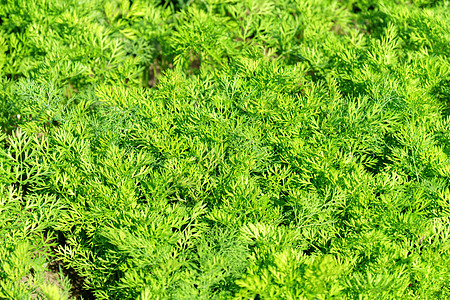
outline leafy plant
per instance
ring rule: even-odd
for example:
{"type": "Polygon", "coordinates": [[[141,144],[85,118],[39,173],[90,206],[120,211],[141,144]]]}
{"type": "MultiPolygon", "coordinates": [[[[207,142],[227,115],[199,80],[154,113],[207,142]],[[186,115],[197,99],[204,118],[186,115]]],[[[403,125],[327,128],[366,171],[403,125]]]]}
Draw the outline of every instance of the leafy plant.
{"type": "Polygon", "coordinates": [[[449,297],[450,160],[449,77],[450,12],[448,1],[227,0],[163,1],[14,1],[0,2],[0,280],[0,298],[68,299],[83,296],[88,299],[444,299],[449,297]],[[50,265],[62,266],[58,276],[50,265]]]}

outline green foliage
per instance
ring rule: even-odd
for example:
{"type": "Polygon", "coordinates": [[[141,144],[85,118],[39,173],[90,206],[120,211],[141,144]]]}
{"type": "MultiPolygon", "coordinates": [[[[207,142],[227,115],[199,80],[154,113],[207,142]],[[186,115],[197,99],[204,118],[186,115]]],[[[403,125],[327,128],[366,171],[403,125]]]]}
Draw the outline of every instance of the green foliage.
{"type": "Polygon", "coordinates": [[[27,299],[31,296],[40,298],[45,297],[49,299],[68,299],[70,285],[62,273],[58,276],[63,280],[58,284],[49,280],[46,271],[48,263],[52,259],[51,248],[57,245],[53,236],[48,230],[54,225],[59,211],[64,207],[51,195],[30,194],[24,197],[19,194],[12,186],[7,187],[1,183],[0,188],[0,237],[0,298],[5,299],[27,299]]]}
{"type": "Polygon", "coordinates": [[[448,1],[227,0],[155,1],[104,0],[86,1],[13,0],[0,2],[0,283],[0,299],[66,299],[81,294],[97,299],[442,299],[450,298],[450,105],[450,18],[448,1]],[[49,279],[50,263],[62,265],[58,283],[49,279]]]}

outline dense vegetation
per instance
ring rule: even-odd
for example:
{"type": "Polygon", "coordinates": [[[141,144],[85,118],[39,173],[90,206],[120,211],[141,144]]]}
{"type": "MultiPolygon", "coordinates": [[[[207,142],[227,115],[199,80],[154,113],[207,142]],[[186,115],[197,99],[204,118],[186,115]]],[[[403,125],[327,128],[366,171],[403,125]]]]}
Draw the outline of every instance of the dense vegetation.
{"type": "Polygon", "coordinates": [[[0,299],[64,299],[79,297],[93,299],[450,299],[450,10],[449,1],[421,0],[198,0],[172,2],[143,0],[4,0],[0,2],[0,242],[0,299]]]}

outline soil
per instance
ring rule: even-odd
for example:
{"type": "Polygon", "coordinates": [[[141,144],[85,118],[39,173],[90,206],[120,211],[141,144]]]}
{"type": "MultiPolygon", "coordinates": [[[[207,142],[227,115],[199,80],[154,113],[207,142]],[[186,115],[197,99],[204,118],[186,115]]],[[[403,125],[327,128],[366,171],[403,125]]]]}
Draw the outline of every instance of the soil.
{"type": "Polygon", "coordinates": [[[74,269],[70,268],[65,268],[60,261],[54,261],[49,264],[49,268],[50,272],[46,272],[46,277],[47,275],[50,283],[52,279],[54,283],[61,287],[60,280],[58,273],[61,268],[64,275],[69,278],[72,287],[70,290],[70,295],[69,299],[77,299],[90,300],[94,300],[95,298],[92,292],[88,290],[84,287],[84,278],[79,276],[74,269]]]}

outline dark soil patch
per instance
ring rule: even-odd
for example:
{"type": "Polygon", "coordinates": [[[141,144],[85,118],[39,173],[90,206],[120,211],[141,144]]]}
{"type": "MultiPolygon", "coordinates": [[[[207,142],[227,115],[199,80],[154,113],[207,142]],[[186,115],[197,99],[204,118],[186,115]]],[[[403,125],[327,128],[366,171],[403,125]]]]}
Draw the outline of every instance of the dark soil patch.
{"type": "Polygon", "coordinates": [[[58,272],[61,269],[64,275],[68,277],[71,283],[72,288],[70,290],[70,299],[94,300],[95,298],[92,292],[84,288],[84,278],[79,276],[73,268],[67,268],[59,261],[52,261],[49,265],[49,270],[52,272],[48,272],[49,278],[59,278],[58,272]]]}

